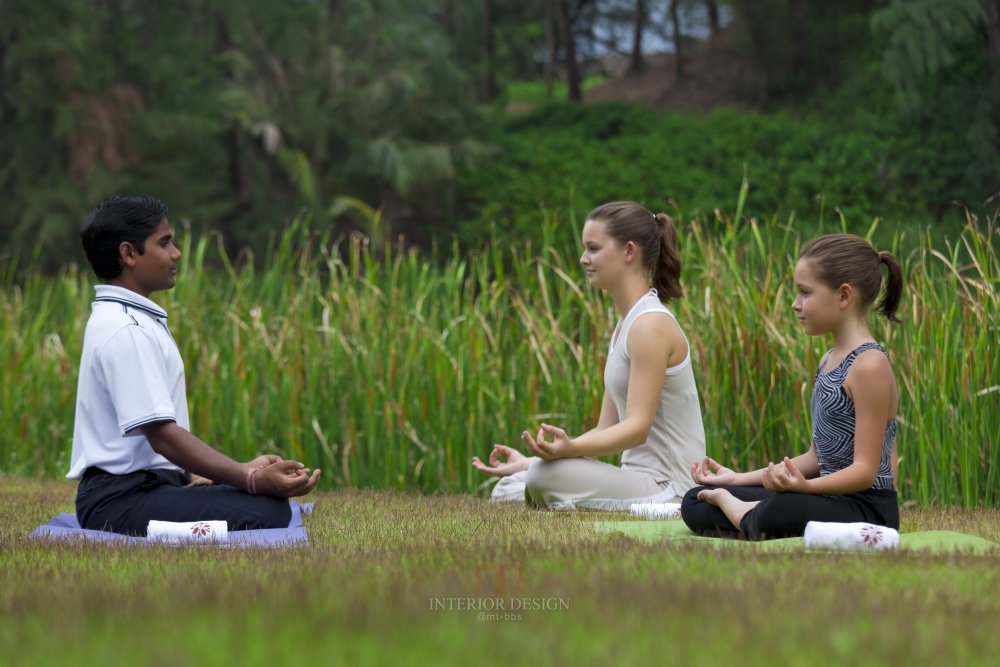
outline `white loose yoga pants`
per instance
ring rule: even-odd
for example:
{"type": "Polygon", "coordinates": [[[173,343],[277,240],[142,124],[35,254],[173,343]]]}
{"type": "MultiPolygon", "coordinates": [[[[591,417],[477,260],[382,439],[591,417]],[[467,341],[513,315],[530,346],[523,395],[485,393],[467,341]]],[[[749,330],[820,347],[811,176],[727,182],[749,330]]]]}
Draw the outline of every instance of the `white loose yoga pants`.
{"type": "Polygon", "coordinates": [[[650,475],[586,458],[570,458],[547,461],[532,456],[528,470],[500,478],[490,495],[493,502],[529,503],[556,510],[585,509],[612,510],[628,510],[632,503],[650,503],[681,502],[671,482],[657,483],[650,475]]]}

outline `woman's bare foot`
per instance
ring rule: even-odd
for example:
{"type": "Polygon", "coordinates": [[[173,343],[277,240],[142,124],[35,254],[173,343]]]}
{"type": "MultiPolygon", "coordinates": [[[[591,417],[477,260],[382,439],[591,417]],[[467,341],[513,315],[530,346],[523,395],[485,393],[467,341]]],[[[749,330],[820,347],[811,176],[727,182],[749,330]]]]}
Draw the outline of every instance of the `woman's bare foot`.
{"type": "Polygon", "coordinates": [[[744,515],[756,506],[760,501],[743,501],[738,499],[727,490],[722,488],[701,490],[698,494],[698,498],[707,502],[720,508],[736,529],[740,529],[740,523],[744,515]]]}

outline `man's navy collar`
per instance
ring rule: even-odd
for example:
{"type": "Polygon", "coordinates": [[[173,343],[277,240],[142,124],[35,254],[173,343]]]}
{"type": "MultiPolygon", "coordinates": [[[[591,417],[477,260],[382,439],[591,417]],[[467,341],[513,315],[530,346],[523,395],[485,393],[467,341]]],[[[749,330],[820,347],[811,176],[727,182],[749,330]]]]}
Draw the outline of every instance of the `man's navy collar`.
{"type": "Polygon", "coordinates": [[[127,289],[113,285],[102,284],[95,286],[96,295],[95,302],[114,302],[142,310],[155,317],[166,319],[167,314],[158,304],[139,294],[127,289]]]}

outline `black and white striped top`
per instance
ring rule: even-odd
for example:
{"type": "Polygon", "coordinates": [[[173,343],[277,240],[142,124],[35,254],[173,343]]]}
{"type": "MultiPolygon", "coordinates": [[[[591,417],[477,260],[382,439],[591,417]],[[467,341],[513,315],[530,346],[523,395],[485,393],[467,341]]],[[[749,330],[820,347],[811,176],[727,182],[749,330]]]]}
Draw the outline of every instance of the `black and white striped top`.
{"type": "MultiPolygon", "coordinates": [[[[813,425],[813,442],[822,477],[845,468],[853,463],[854,453],[856,416],[854,403],[844,391],[844,383],[851,365],[858,355],[870,349],[877,349],[889,356],[878,343],[868,342],[859,346],[849,353],[837,367],[827,372],[818,369],[815,379],[811,405],[813,425]]],[[[879,468],[873,489],[890,490],[894,488],[890,463],[892,446],[895,439],[897,423],[893,418],[886,425],[879,468]]]]}

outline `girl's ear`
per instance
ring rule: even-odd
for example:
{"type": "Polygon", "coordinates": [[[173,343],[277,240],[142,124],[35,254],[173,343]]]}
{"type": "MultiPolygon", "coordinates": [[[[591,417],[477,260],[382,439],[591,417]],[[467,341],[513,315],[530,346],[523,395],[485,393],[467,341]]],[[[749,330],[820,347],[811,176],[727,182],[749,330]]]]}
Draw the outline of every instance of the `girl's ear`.
{"type": "Polygon", "coordinates": [[[637,244],[633,241],[627,241],[625,245],[626,255],[626,261],[630,262],[634,260],[638,257],[638,248],[637,244]]]}
{"type": "Polygon", "coordinates": [[[855,295],[855,291],[852,285],[845,283],[838,288],[838,305],[843,309],[851,305],[852,302],[855,295]]]}

